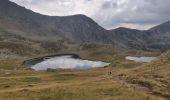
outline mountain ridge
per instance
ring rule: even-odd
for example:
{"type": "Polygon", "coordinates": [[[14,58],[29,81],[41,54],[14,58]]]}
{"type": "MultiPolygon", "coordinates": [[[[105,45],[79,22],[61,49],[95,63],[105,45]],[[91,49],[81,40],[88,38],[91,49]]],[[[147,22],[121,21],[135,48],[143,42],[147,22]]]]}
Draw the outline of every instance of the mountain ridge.
{"type": "MultiPolygon", "coordinates": [[[[170,21],[167,22],[154,27],[148,30],[142,31],[141,30],[125,28],[121,27],[116,29],[108,30],[105,29],[99,25],[94,21],[90,18],[84,15],[78,14],[79,15],[65,16],[49,16],[40,14],[27,9],[16,4],[8,0],[4,1],[5,0],[1,0],[0,3],[0,28],[1,28],[13,34],[21,35],[22,36],[33,40],[42,41],[57,41],[59,40],[72,41],[79,44],[90,43],[97,43],[112,44],[115,48],[132,49],[141,49],[146,50],[159,49],[162,44],[168,43],[166,42],[170,40],[170,21]],[[161,37],[160,36],[161,33],[161,37]]],[[[166,45],[162,50],[163,51],[169,49],[170,49],[170,45],[166,45]]]]}
{"type": "MultiPolygon", "coordinates": [[[[19,34],[24,36],[29,33],[30,36],[33,35],[39,34],[41,36],[46,35],[45,37],[49,36],[49,38],[54,37],[57,33],[58,37],[61,37],[70,38],[74,40],[82,41],[83,42],[87,40],[88,43],[88,41],[99,40],[103,42],[104,41],[103,38],[108,38],[103,34],[106,33],[106,30],[100,26],[90,18],[84,15],[80,15],[66,16],[63,17],[59,16],[49,16],[43,15],[36,13],[30,11],[32,10],[28,10],[23,7],[21,7],[18,5],[9,1],[7,3],[7,0],[5,4],[1,3],[1,5],[5,5],[7,6],[6,10],[8,11],[4,12],[5,18],[1,18],[3,21],[6,20],[4,24],[3,23],[3,27],[6,23],[7,25],[4,27],[8,27],[11,25],[7,24],[7,23],[13,24],[12,27],[15,26],[15,28],[11,31],[14,32],[15,30],[15,29],[21,31],[19,30],[26,32],[25,34],[23,33],[19,34]],[[9,15],[11,20],[7,19],[6,16],[9,17],[9,15]],[[9,12],[8,15],[6,15],[6,12],[9,12]],[[97,33],[101,35],[97,35],[94,33],[97,33]],[[77,33],[82,33],[80,34],[75,34],[77,33]],[[12,8],[12,12],[11,14],[11,10],[12,8]],[[95,26],[95,28],[92,27],[95,26]],[[8,5],[9,3],[9,7],[8,5]]],[[[1,12],[1,15],[3,15],[3,12],[1,12]]],[[[2,9],[0,9],[1,10],[6,9],[4,8],[2,9]]],[[[55,40],[53,39],[48,39],[51,40],[55,40]]],[[[20,32],[15,32],[18,33],[20,32]]]]}

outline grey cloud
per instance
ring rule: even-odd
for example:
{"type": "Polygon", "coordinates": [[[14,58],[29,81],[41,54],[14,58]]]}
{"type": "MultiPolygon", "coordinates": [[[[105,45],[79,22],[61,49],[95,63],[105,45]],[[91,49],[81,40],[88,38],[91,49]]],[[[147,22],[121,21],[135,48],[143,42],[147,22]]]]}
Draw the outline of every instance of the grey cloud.
{"type": "MultiPolygon", "coordinates": [[[[100,24],[105,26],[106,27],[119,26],[117,25],[123,24],[127,24],[142,25],[140,26],[147,25],[154,25],[166,21],[170,20],[170,5],[169,7],[170,1],[168,0],[134,0],[128,0],[128,3],[126,3],[125,7],[122,11],[117,13],[115,12],[117,9],[109,8],[113,10],[114,15],[113,13],[112,15],[108,14],[109,17],[107,17],[105,21],[101,22],[100,24]],[[113,17],[110,17],[111,16],[113,17]]],[[[96,20],[101,20],[104,18],[100,17],[96,20]]],[[[103,15],[106,14],[107,14],[107,10],[106,12],[103,12],[103,15]]],[[[123,7],[121,6],[119,6],[118,9],[121,8],[123,7]]],[[[109,13],[112,13],[112,11],[108,11],[108,12],[109,13]]]]}
{"type": "Polygon", "coordinates": [[[92,18],[96,21],[102,26],[106,28],[113,28],[118,27],[122,25],[126,25],[126,27],[137,28],[143,29],[151,27],[153,25],[164,22],[170,20],[170,0],[10,0],[19,4],[37,12],[48,15],[54,15],[58,16],[78,14],[84,14],[92,18]]]}
{"type": "Polygon", "coordinates": [[[110,8],[114,8],[118,7],[118,4],[116,2],[106,1],[102,4],[102,8],[100,9],[106,9],[106,10],[110,8]]]}

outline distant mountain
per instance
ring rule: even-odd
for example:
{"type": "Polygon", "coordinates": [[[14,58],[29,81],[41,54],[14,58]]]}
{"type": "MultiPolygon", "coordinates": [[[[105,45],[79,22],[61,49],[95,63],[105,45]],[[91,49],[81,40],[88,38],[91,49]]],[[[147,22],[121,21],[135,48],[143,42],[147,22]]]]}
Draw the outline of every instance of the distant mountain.
{"type": "Polygon", "coordinates": [[[130,47],[132,49],[136,49],[153,50],[158,50],[165,51],[170,49],[170,21],[169,21],[162,24],[156,26],[148,30],[144,31],[142,31],[134,29],[130,29],[121,27],[110,31],[113,35],[113,36],[117,42],[121,43],[126,47],[130,47]]]}
{"type": "Polygon", "coordinates": [[[154,27],[147,31],[149,32],[151,32],[149,33],[153,36],[152,37],[163,42],[170,42],[170,21],[166,22],[157,26],[154,27]]]}
{"type": "Polygon", "coordinates": [[[148,34],[144,34],[146,33],[144,31],[140,31],[135,29],[130,29],[121,27],[116,29],[110,30],[109,31],[113,36],[114,37],[116,42],[119,43],[123,44],[125,47],[126,48],[132,49],[133,48],[140,49],[144,49],[145,47],[146,41],[145,41],[148,37],[147,38],[148,34]]]}
{"type": "Polygon", "coordinates": [[[148,48],[157,49],[163,51],[170,49],[170,21],[169,21],[167,22],[166,22],[162,24],[156,26],[147,31],[150,36],[150,38],[148,44],[148,48]]]}
{"type": "MultiPolygon", "coordinates": [[[[165,34],[170,32],[170,21],[168,21],[164,23],[154,27],[149,30],[150,31],[155,34],[165,34]]],[[[170,35],[170,34],[169,33],[169,35],[170,35]]]]}
{"type": "Polygon", "coordinates": [[[62,16],[48,16],[39,14],[18,5],[8,0],[0,0],[0,29],[2,29],[9,33],[29,39],[35,41],[46,41],[50,42],[65,41],[73,42],[77,44],[88,44],[93,43],[110,44],[114,46],[115,48],[127,50],[131,49],[156,50],[158,49],[164,51],[170,49],[170,21],[157,26],[152,28],[149,30],[145,31],[141,31],[133,29],[123,28],[119,28],[112,30],[107,30],[98,25],[97,23],[90,18],[84,15],[62,16]]]}
{"type": "Polygon", "coordinates": [[[22,35],[22,36],[37,40],[37,39],[42,40],[48,40],[54,41],[57,39],[61,39],[65,38],[76,41],[83,42],[97,42],[104,42],[105,40],[109,40],[107,35],[107,31],[103,28],[98,25],[98,24],[88,17],[84,15],[64,16],[65,17],[51,16],[47,16],[36,13],[33,12],[27,9],[7,0],[0,0],[0,27],[12,32],[16,34],[22,35]]]}

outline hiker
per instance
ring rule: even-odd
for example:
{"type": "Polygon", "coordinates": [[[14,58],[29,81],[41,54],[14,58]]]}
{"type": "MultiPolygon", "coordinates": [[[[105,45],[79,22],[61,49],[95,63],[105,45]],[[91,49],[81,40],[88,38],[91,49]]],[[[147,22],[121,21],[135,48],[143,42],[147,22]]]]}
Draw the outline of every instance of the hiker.
{"type": "Polygon", "coordinates": [[[108,76],[112,75],[112,72],[110,71],[108,71],[108,76]]]}

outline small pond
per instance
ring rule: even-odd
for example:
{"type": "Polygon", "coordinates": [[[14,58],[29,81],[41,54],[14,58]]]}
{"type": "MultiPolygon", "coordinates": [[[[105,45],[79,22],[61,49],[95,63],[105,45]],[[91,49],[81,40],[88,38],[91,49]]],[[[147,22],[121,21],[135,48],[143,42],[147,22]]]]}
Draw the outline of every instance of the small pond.
{"type": "Polygon", "coordinates": [[[108,63],[100,61],[95,61],[83,60],[79,58],[73,58],[72,55],[63,55],[65,56],[60,56],[52,57],[48,59],[44,59],[44,60],[33,65],[32,66],[31,68],[37,71],[40,70],[47,70],[48,68],[53,69],[90,69],[95,68],[108,66],[111,63],[108,63]]]}
{"type": "Polygon", "coordinates": [[[145,57],[147,56],[137,57],[128,56],[124,59],[133,61],[138,62],[150,62],[155,59],[157,58],[155,57],[145,57]]]}

